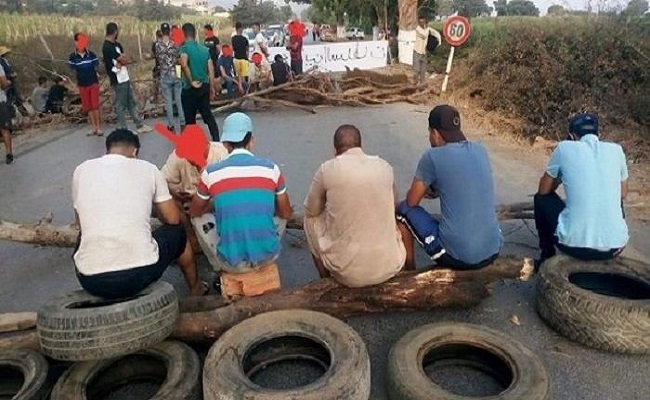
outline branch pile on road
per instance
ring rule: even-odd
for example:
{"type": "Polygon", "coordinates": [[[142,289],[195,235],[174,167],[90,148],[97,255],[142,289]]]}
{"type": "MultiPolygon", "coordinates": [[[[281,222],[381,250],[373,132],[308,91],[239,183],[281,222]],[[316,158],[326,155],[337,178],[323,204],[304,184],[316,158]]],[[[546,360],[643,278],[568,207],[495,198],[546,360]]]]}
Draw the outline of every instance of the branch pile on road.
{"type": "Polygon", "coordinates": [[[233,101],[226,102],[213,112],[221,112],[240,107],[249,100],[264,104],[275,104],[298,108],[315,114],[314,106],[365,106],[404,102],[415,104],[425,103],[433,96],[439,94],[438,90],[432,83],[416,86],[412,84],[406,74],[386,74],[373,71],[349,70],[340,76],[316,71],[304,75],[292,82],[245,95],[233,101]]]}
{"type": "MultiPolygon", "coordinates": [[[[244,95],[234,100],[220,100],[212,103],[214,113],[224,112],[252,104],[258,107],[277,105],[296,108],[312,113],[316,113],[315,106],[353,106],[358,107],[403,102],[414,104],[426,103],[432,96],[440,94],[438,87],[431,82],[417,86],[413,85],[405,73],[389,74],[372,71],[350,70],[342,74],[333,74],[316,71],[312,71],[291,82],[244,95]]],[[[63,123],[85,123],[87,119],[82,111],[77,88],[69,87],[70,95],[64,108],[64,113],[54,115],[48,114],[19,118],[17,125],[23,129],[63,123]]],[[[165,108],[161,94],[155,95],[155,81],[150,79],[132,81],[136,99],[144,118],[157,118],[165,115],[165,108]]],[[[114,109],[114,94],[107,82],[101,84],[101,107],[103,122],[113,124],[116,120],[114,109]]]]}

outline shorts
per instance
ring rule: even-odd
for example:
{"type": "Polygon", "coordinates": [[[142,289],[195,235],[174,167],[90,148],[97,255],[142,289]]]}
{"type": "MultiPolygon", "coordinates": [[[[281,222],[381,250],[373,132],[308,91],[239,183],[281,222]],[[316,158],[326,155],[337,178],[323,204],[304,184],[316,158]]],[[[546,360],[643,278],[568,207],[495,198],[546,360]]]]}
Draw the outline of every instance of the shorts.
{"type": "Polygon", "coordinates": [[[481,268],[490,264],[499,256],[498,252],[475,264],[469,264],[455,258],[448,254],[440,239],[439,232],[439,222],[422,207],[409,207],[405,200],[397,207],[397,220],[405,224],[413,235],[416,241],[420,244],[431,259],[436,261],[436,265],[455,269],[468,270],[481,268]]]}
{"type": "MultiPolygon", "coordinates": [[[[182,255],[186,247],[187,239],[185,228],[181,225],[164,225],[152,232],[152,236],[158,245],[159,257],[157,262],[148,266],[136,267],[125,270],[109,272],[92,275],[84,275],[75,268],[77,277],[83,289],[95,296],[112,299],[133,297],[151,284],[159,280],[168,266],[182,255]]],[[[75,254],[80,243],[81,235],[79,237],[75,254]]]]}
{"type": "MultiPolygon", "coordinates": [[[[268,265],[276,261],[278,254],[260,263],[241,262],[233,267],[218,254],[217,249],[220,240],[217,229],[214,214],[209,213],[199,217],[192,218],[192,225],[196,233],[199,244],[210,264],[216,272],[223,271],[234,274],[250,272],[268,265]]],[[[287,220],[276,217],[274,219],[277,228],[278,236],[282,237],[286,229],[287,220]]]]}
{"type": "Polygon", "coordinates": [[[12,124],[12,120],[14,112],[13,107],[10,103],[6,102],[0,102],[0,130],[6,130],[11,131],[13,127],[12,124]]]}
{"type": "Polygon", "coordinates": [[[246,59],[234,59],[234,67],[236,75],[243,78],[249,76],[249,61],[246,59]]]}
{"type": "Polygon", "coordinates": [[[100,95],[99,84],[95,83],[95,84],[88,86],[79,86],[79,92],[81,100],[82,105],[82,109],[84,113],[91,111],[99,110],[100,105],[99,103],[100,95]]]}

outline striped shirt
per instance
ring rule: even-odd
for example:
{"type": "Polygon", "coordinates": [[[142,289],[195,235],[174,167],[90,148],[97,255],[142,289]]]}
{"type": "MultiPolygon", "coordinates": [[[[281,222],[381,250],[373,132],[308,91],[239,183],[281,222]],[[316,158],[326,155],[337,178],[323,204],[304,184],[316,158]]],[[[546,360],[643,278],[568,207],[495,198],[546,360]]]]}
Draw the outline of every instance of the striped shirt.
{"type": "Polygon", "coordinates": [[[71,69],[75,70],[77,77],[78,85],[82,87],[91,86],[94,84],[99,82],[96,70],[96,68],[99,64],[99,60],[94,52],[88,50],[82,55],[76,51],[70,54],[68,62],[71,69]]]}
{"type": "Polygon", "coordinates": [[[285,180],[277,165],[270,160],[262,159],[243,149],[235,149],[226,159],[218,163],[209,165],[202,174],[197,193],[200,198],[213,201],[217,228],[220,239],[217,249],[218,255],[232,267],[244,262],[256,264],[271,260],[280,253],[280,240],[274,220],[275,210],[275,196],[286,192],[285,180]]]}

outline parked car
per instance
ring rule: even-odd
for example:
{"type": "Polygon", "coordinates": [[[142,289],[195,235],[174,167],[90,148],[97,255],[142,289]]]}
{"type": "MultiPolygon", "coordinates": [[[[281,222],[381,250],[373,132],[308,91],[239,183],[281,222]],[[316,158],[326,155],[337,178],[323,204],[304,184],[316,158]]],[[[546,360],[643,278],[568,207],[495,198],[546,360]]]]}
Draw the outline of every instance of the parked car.
{"type": "Polygon", "coordinates": [[[242,35],[246,37],[248,37],[247,38],[249,42],[249,47],[252,49],[255,45],[255,34],[251,28],[247,28],[242,31],[242,35]]]}
{"type": "Polygon", "coordinates": [[[349,40],[362,40],[365,38],[365,34],[363,30],[361,28],[355,27],[351,27],[346,30],[345,37],[349,40]]]}
{"type": "Polygon", "coordinates": [[[286,36],[285,31],[283,25],[270,25],[264,30],[264,35],[267,40],[267,45],[270,47],[283,47],[285,44],[286,36]]]}

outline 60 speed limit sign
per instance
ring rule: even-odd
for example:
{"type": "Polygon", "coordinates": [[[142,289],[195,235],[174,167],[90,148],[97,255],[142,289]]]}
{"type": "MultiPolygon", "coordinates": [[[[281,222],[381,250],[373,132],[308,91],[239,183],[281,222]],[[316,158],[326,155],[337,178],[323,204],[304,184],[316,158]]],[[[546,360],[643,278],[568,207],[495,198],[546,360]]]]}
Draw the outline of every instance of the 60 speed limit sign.
{"type": "Polygon", "coordinates": [[[466,42],[469,37],[471,29],[470,24],[467,18],[460,16],[454,16],[447,19],[444,25],[443,30],[444,36],[446,41],[452,46],[459,46],[466,42]]]}

